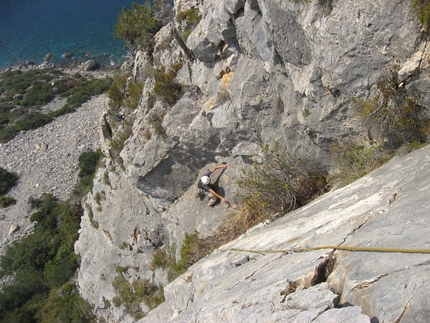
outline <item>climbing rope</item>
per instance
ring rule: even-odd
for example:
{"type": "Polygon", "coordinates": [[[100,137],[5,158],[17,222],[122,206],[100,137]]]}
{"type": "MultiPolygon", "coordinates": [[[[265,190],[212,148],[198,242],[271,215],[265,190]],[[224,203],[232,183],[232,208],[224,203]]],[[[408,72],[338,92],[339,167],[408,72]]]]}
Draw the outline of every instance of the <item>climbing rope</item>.
{"type": "Polygon", "coordinates": [[[413,253],[430,254],[430,249],[413,249],[395,248],[373,247],[365,247],[343,246],[318,246],[316,247],[294,248],[286,250],[278,249],[280,250],[256,250],[235,248],[225,249],[220,249],[220,251],[235,251],[239,252],[260,253],[294,253],[327,249],[343,250],[348,251],[376,252],[391,253],[413,253]]]}

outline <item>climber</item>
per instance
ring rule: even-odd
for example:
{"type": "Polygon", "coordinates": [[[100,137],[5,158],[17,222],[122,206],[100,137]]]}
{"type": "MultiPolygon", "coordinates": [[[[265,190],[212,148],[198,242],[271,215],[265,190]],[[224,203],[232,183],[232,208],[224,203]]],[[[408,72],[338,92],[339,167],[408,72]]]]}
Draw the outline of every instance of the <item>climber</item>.
{"type": "Polygon", "coordinates": [[[214,207],[218,199],[219,199],[228,205],[229,205],[229,202],[223,197],[216,192],[213,188],[214,185],[211,185],[211,182],[210,175],[218,169],[226,169],[228,164],[224,163],[221,165],[219,165],[215,167],[211,170],[207,171],[198,182],[198,186],[201,190],[207,194],[208,198],[208,205],[212,208],[214,207]]]}

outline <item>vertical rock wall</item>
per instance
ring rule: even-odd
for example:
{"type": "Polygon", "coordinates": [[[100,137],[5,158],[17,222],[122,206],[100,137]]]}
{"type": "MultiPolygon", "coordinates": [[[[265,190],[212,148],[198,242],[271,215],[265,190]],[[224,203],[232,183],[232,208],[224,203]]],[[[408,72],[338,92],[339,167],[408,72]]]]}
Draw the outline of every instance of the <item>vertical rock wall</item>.
{"type": "MultiPolygon", "coordinates": [[[[228,212],[224,204],[210,210],[203,201],[195,198],[197,177],[219,162],[228,162],[229,168],[220,175],[220,183],[226,197],[235,203],[237,181],[251,154],[257,153],[263,144],[278,140],[284,149],[302,156],[315,158],[322,165],[330,169],[330,145],[344,137],[361,138],[363,130],[352,114],[350,100],[354,97],[365,97],[373,92],[385,68],[397,64],[403,68],[405,85],[416,93],[418,102],[426,104],[429,85],[426,66],[428,50],[419,25],[414,21],[410,2],[400,0],[332,1],[332,10],[326,10],[316,0],[309,3],[272,0],[213,0],[197,1],[175,0],[175,21],[162,29],[156,36],[157,43],[152,58],[140,52],[128,67],[136,80],[145,85],[138,108],[133,112],[132,132],[120,153],[120,162],[110,154],[109,142],[112,138],[102,136],[105,155],[104,164],[98,171],[92,196],[88,197],[86,214],[76,248],[82,259],[78,282],[83,296],[96,306],[98,315],[112,322],[132,322],[133,318],[125,315],[122,307],[108,306],[115,294],[112,284],[118,266],[130,268],[123,275],[130,281],[143,277],[166,284],[166,275],[161,271],[151,272],[148,268],[154,250],[167,245],[180,246],[185,233],[213,234],[228,212]],[[163,67],[167,71],[179,66],[174,80],[181,85],[180,99],[172,106],[153,94],[153,72],[163,67]],[[201,19],[186,41],[187,53],[179,46],[172,33],[173,27],[180,35],[186,31],[186,22],[178,20],[177,13],[193,7],[198,8],[201,19]]],[[[116,121],[113,137],[126,127],[116,121]]]]}

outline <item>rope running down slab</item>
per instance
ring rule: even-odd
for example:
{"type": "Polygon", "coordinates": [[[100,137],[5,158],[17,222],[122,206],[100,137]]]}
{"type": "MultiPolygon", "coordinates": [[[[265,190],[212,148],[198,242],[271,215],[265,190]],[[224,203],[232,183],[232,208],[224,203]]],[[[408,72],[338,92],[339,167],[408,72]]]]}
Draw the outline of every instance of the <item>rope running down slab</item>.
{"type": "Polygon", "coordinates": [[[255,250],[235,248],[225,249],[218,249],[221,251],[236,251],[240,252],[261,253],[293,253],[311,251],[326,249],[331,249],[349,251],[373,252],[394,253],[411,253],[430,254],[430,249],[411,249],[395,248],[373,247],[365,247],[343,246],[318,246],[316,247],[294,248],[287,250],[255,250]]]}

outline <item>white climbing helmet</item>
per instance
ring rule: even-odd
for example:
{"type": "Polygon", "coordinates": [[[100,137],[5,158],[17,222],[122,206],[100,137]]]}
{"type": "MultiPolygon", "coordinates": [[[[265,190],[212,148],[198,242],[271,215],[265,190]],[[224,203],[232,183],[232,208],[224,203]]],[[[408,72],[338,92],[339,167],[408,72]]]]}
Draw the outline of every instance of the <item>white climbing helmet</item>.
{"type": "Polygon", "coordinates": [[[208,185],[210,183],[210,179],[209,176],[204,176],[201,178],[201,182],[205,185],[208,185]]]}

